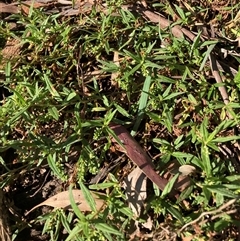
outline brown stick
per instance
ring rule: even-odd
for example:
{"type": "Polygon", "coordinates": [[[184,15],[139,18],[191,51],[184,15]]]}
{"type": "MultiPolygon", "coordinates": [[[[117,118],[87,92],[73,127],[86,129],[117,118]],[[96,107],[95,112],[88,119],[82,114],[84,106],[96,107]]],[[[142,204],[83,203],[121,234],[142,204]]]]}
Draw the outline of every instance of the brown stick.
{"type": "MultiPolygon", "coordinates": [[[[158,186],[160,190],[164,190],[164,189],[168,182],[168,180],[164,178],[159,176],[154,169],[154,166],[150,158],[146,153],[136,141],[129,133],[126,128],[118,124],[112,123],[109,126],[115,133],[121,141],[125,149],[121,148],[120,151],[125,152],[130,159],[134,162],[151,181],[158,186]]],[[[172,190],[171,195],[173,195],[177,196],[176,190],[172,190]]],[[[116,139],[112,138],[114,143],[117,143],[116,139]]]]}

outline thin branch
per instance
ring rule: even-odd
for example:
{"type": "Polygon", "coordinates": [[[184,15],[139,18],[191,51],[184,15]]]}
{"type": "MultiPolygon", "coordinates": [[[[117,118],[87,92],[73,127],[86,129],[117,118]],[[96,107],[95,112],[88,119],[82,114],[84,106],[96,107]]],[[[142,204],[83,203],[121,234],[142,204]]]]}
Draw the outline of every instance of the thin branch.
{"type": "Polygon", "coordinates": [[[222,212],[223,210],[232,205],[237,201],[237,199],[233,199],[229,201],[221,206],[217,209],[212,211],[203,212],[199,217],[192,221],[184,225],[178,232],[181,232],[189,226],[194,224],[198,222],[205,216],[208,215],[215,215],[213,214],[217,215],[217,214],[222,212]]]}

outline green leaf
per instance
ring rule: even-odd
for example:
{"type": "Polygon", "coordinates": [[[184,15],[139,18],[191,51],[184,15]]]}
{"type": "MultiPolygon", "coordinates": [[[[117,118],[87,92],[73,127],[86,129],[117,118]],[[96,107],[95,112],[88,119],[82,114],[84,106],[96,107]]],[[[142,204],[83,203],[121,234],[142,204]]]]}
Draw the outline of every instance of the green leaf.
{"type": "Polygon", "coordinates": [[[93,107],[91,111],[94,112],[105,112],[107,109],[104,107],[93,107]]]}
{"type": "Polygon", "coordinates": [[[202,33],[200,30],[194,40],[192,45],[191,48],[189,55],[192,56],[194,51],[194,50],[199,48],[199,44],[201,40],[201,37],[202,33]]]}
{"type": "Polygon", "coordinates": [[[53,107],[48,108],[48,111],[51,116],[56,120],[60,119],[59,118],[59,114],[57,108],[55,106],[51,106],[53,107]]]}
{"type": "Polygon", "coordinates": [[[213,223],[213,227],[215,232],[219,232],[219,233],[228,228],[231,223],[232,223],[231,216],[230,216],[226,214],[222,214],[220,220],[219,219],[215,222],[213,223]]]}
{"type": "Polygon", "coordinates": [[[238,89],[240,89],[240,70],[239,68],[238,72],[234,77],[234,81],[237,85],[238,89]]]}
{"type": "Polygon", "coordinates": [[[65,241],[70,241],[75,240],[76,236],[77,236],[82,232],[82,228],[80,224],[77,224],[71,231],[69,235],[68,236],[65,241]]]}
{"type": "Polygon", "coordinates": [[[104,189],[116,186],[116,183],[112,182],[108,182],[106,183],[102,183],[91,185],[89,187],[90,189],[97,190],[104,190],[104,189]]]}
{"type": "Polygon", "coordinates": [[[162,120],[161,119],[159,115],[159,114],[154,113],[150,112],[146,112],[147,115],[154,121],[158,123],[162,120]]]}
{"type": "Polygon", "coordinates": [[[193,191],[193,185],[190,185],[190,186],[186,188],[186,189],[182,191],[178,199],[177,198],[177,203],[180,203],[184,200],[188,198],[189,198],[193,191]]]}
{"type": "Polygon", "coordinates": [[[217,145],[216,145],[212,142],[208,143],[207,142],[207,146],[218,152],[219,152],[219,149],[217,145]]]}
{"type": "MultiPolygon", "coordinates": [[[[132,217],[134,215],[132,210],[128,207],[123,207],[119,209],[119,213],[120,212],[127,216],[128,217],[132,217]]],[[[159,191],[159,188],[158,189],[159,191]]]]}
{"type": "Polygon", "coordinates": [[[216,127],[215,127],[214,131],[210,134],[209,135],[207,139],[207,141],[208,143],[212,141],[217,134],[221,131],[227,128],[232,127],[235,125],[236,125],[236,121],[234,120],[226,120],[222,122],[216,127]]]}
{"type": "Polygon", "coordinates": [[[67,97],[66,101],[67,100],[68,101],[72,100],[75,96],[77,96],[76,92],[71,92],[67,97]]]}
{"type": "Polygon", "coordinates": [[[235,184],[231,183],[233,184],[223,184],[223,188],[224,186],[228,191],[228,189],[231,190],[239,190],[240,192],[240,184],[236,183],[235,184]]]}
{"type": "Polygon", "coordinates": [[[118,112],[122,114],[124,116],[128,118],[130,118],[131,117],[129,113],[123,108],[119,105],[115,103],[114,104],[114,105],[118,112]]]}
{"type": "Polygon", "coordinates": [[[163,98],[167,98],[165,97],[169,96],[170,90],[171,92],[172,84],[170,84],[164,92],[162,96],[163,98]]]}
{"type": "Polygon", "coordinates": [[[228,189],[222,187],[222,185],[205,185],[205,189],[206,188],[211,191],[215,193],[217,193],[223,196],[231,198],[237,198],[237,195],[232,192],[233,191],[227,190],[228,189]]]}
{"type": "Polygon", "coordinates": [[[201,158],[203,162],[204,170],[206,172],[206,176],[209,177],[213,176],[212,175],[212,171],[211,162],[210,160],[208,147],[206,145],[202,145],[201,148],[201,158]]]}
{"type": "Polygon", "coordinates": [[[203,190],[204,197],[205,195],[204,204],[207,205],[208,205],[210,199],[212,195],[209,189],[205,186],[204,185],[202,190],[203,190]]]}
{"type": "Polygon", "coordinates": [[[213,140],[212,141],[212,142],[221,143],[230,141],[239,140],[240,138],[240,136],[228,136],[224,137],[218,137],[213,140]]]}
{"type": "Polygon", "coordinates": [[[90,192],[86,187],[80,180],[79,182],[78,182],[82,191],[84,197],[87,203],[90,207],[92,211],[97,212],[96,204],[94,199],[90,192]]]}
{"type": "Polygon", "coordinates": [[[222,194],[218,193],[217,192],[215,197],[216,201],[216,205],[219,206],[223,204],[224,202],[224,196],[222,194]]]}
{"type": "Polygon", "coordinates": [[[134,67],[128,72],[126,72],[121,80],[129,78],[129,76],[133,75],[137,70],[141,68],[142,64],[143,63],[140,63],[138,64],[134,67]]]}
{"type": "Polygon", "coordinates": [[[81,227],[85,237],[86,237],[90,234],[89,230],[90,232],[89,227],[89,223],[85,222],[82,222],[81,225],[81,227]]]}
{"type": "Polygon", "coordinates": [[[199,69],[199,71],[202,71],[205,66],[207,60],[210,54],[216,45],[216,43],[212,44],[212,45],[208,47],[207,51],[205,52],[205,56],[201,65],[199,69]]]}
{"type": "Polygon", "coordinates": [[[48,73],[47,71],[47,75],[45,72],[43,75],[43,79],[45,82],[49,92],[50,92],[53,97],[57,97],[58,99],[62,99],[61,98],[59,94],[55,88],[54,87],[49,78],[50,74],[50,72],[48,73]]]}
{"type": "Polygon", "coordinates": [[[9,88],[8,89],[13,92],[16,96],[16,98],[14,95],[14,99],[17,99],[17,103],[21,104],[22,106],[26,106],[27,104],[25,100],[23,95],[19,92],[16,90],[9,88]]]}
{"type": "Polygon", "coordinates": [[[103,235],[107,238],[108,241],[114,241],[112,238],[111,234],[110,234],[106,232],[103,232],[102,230],[103,235]]]}
{"type": "Polygon", "coordinates": [[[64,177],[61,172],[58,166],[57,167],[56,153],[52,154],[49,154],[47,157],[48,164],[51,169],[56,176],[62,179],[64,179],[64,177]]]}
{"type": "Polygon", "coordinates": [[[107,71],[105,72],[115,73],[119,71],[119,66],[115,64],[115,63],[111,61],[107,62],[106,61],[98,60],[102,65],[101,67],[101,71],[107,71]]]}
{"type": "MultiPolygon", "coordinates": [[[[123,50],[126,55],[126,56],[130,57],[137,62],[141,62],[141,57],[140,56],[135,54],[136,55],[133,54],[129,51],[125,49],[123,50]]],[[[140,66],[139,65],[136,66],[134,67],[137,69],[142,65],[140,63],[140,66]],[[138,68],[137,66],[138,66],[139,66],[138,68]]],[[[134,71],[132,73],[136,71],[134,69],[134,71]]]]}
{"type": "Polygon", "coordinates": [[[107,97],[104,95],[101,97],[103,98],[103,102],[106,107],[107,107],[111,106],[109,105],[109,101],[107,97]]]}
{"type": "Polygon", "coordinates": [[[85,214],[82,214],[81,210],[80,210],[75,202],[72,191],[72,185],[70,185],[69,188],[69,196],[70,202],[74,212],[76,215],[81,221],[81,222],[85,222],[86,220],[85,216],[83,215],[85,214]]]}
{"type": "Polygon", "coordinates": [[[108,134],[112,136],[121,147],[125,150],[125,148],[122,142],[112,129],[108,126],[106,126],[106,130],[108,133],[108,134]]]}
{"type": "Polygon", "coordinates": [[[142,120],[144,116],[145,109],[147,106],[148,96],[149,96],[148,94],[151,82],[151,76],[147,76],[145,80],[144,85],[142,90],[141,95],[139,102],[138,112],[136,120],[132,132],[131,130],[131,134],[133,137],[136,133],[142,120]]]}
{"type": "Polygon", "coordinates": [[[113,110],[115,111],[109,110],[106,114],[104,120],[104,124],[107,125],[111,122],[115,115],[117,111],[117,109],[113,110]]]}
{"type": "Polygon", "coordinates": [[[180,152],[174,152],[173,151],[172,156],[179,158],[190,158],[190,159],[194,157],[194,155],[188,153],[180,152]]]}
{"type": "Polygon", "coordinates": [[[180,141],[183,139],[184,135],[183,134],[179,136],[178,136],[176,140],[174,141],[174,145],[177,145],[175,146],[180,145],[180,147],[182,142],[180,141]]]}
{"type": "Polygon", "coordinates": [[[172,132],[173,122],[173,118],[171,110],[170,112],[168,108],[168,111],[167,108],[164,108],[164,113],[163,111],[161,123],[165,126],[166,126],[169,132],[171,133],[172,132]]]}
{"type": "Polygon", "coordinates": [[[109,233],[120,236],[123,234],[116,229],[105,223],[99,222],[94,224],[96,225],[95,226],[98,230],[109,233]]]}
{"type": "Polygon", "coordinates": [[[71,231],[70,226],[68,221],[65,215],[66,214],[61,214],[60,217],[61,222],[63,226],[67,231],[69,234],[71,231]]]}
{"type": "Polygon", "coordinates": [[[174,207],[171,203],[165,202],[163,202],[163,205],[170,214],[174,217],[182,223],[180,224],[184,224],[183,216],[182,214],[178,209],[174,208],[174,207]]]}
{"type": "Polygon", "coordinates": [[[179,92],[175,93],[172,93],[166,96],[166,98],[165,96],[163,100],[165,101],[168,100],[172,99],[180,95],[184,94],[184,92],[179,92]]]}
{"type": "Polygon", "coordinates": [[[227,176],[223,179],[230,182],[239,181],[240,181],[240,175],[230,175],[232,176],[227,176]]]}
{"type": "Polygon", "coordinates": [[[5,71],[6,83],[9,83],[11,80],[11,61],[8,61],[5,67],[5,71]]]}
{"type": "Polygon", "coordinates": [[[182,8],[181,9],[178,5],[174,4],[175,7],[178,13],[182,20],[186,20],[186,16],[185,13],[182,8]]]}
{"type": "Polygon", "coordinates": [[[171,145],[168,141],[164,139],[154,138],[152,141],[155,143],[162,145],[166,145],[170,147],[171,145]]]}
{"type": "Polygon", "coordinates": [[[18,121],[21,116],[26,112],[29,107],[27,107],[29,106],[25,107],[18,111],[11,119],[7,121],[7,123],[10,127],[12,125],[17,121],[18,121]]]}
{"type": "Polygon", "coordinates": [[[217,40],[209,40],[207,41],[203,41],[203,44],[202,42],[201,47],[204,47],[210,45],[211,46],[215,45],[214,46],[218,43],[220,42],[217,40]]]}
{"type": "Polygon", "coordinates": [[[68,137],[65,141],[59,144],[58,146],[63,149],[64,148],[68,148],[66,147],[70,148],[72,145],[81,141],[81,139],[79,139],[79,135],[77,134],[72,134],[72,135],[68,137]]]}
{"type": "Polygon", "coordinates": [[[207,141],[209,134],[207,128],[208,122],[209,121],[205,118],[202,123],[200,127],[200,133],[202,137],[202,142],[205,144],[207,141]]]}
{"type": "Polygon", "coordinates": [[[177,173],[167,184],[164,189],[161,195],[161,197],[164,197],[168,195],[172,190],[175,183],[179,176],[179,173],[177,173]]]}

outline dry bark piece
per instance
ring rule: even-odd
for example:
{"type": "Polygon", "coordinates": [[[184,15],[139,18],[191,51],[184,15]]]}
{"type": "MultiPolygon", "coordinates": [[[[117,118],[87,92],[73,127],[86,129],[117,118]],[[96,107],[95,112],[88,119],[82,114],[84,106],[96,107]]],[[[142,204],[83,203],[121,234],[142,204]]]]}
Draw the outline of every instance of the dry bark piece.
{"type": "Polygon", "coordinates": [[[14,14],[19,13],[19,9],[18,8],[16,5],[10,4],[0,3],[0,13],[12,13],[14,14]]]}
{"type": "Polygon", "coordinates": [[[16,57],[18,57],[20,52],[21,47],[20,43],[21,43],[19,39],[12,39],[8,40],[4,48],[2,49],[1,53],[3,60],[1,64],[0,62],[0,67],[2,67],[3,63],[4,63],[15,58],[16,57]]]}
{"type": "MultiPolygon", "coordinates": [[[[136,141],[130,134],[125,127],[124,127],[118,124],[112,123],[109,126],[115,133],[118,137],[125,149],[120,149],[120,151],[125,152],[130,159],[134,162],[151,181],[158,186],[160,190],[164,190],[164,189],[168,182],[168,180],[158,175],[154,169],[154,166],[150,158],[146,153],[136,141]]],[[[172,189],[171,195],[177,195],[176,191],[172,189]]],[[[116,145],[117,141],[118,140],[115,140],[112,136],[112,140],[116,145]]]]}

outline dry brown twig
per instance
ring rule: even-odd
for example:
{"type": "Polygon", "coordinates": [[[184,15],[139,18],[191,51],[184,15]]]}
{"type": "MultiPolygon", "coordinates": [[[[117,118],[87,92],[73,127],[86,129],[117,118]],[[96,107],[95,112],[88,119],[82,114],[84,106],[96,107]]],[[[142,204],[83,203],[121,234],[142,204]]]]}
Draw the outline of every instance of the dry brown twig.
{"type": "MultiPolygon", "coordinates": [[[[154,170],[154,167],[152,162],[148,155],[146,154],[140,146],[133,138],[127,130],[126,128],[120,125],[113,123],[109,124],[110,128],[111,128],[122,143],[123,147],[118,147],[121,152],[126,153],[129,158],[143,171],[150,180],[158,186],[160,190],[164,190],[164,189],[168,182],[168,180],[159,176],[154,170]]],[[[112,142],[117,145],[117,141],[113,136],[112,138],[112,142]]],[[[175,194],[176,196],[176,192],[172,192],[175,194]]]]}
{"type": "Polygon", "coordinates": [[[178,232],[180,233],[189,226],[194,224],[198,222],[205,216],[210,215],[216,215],[221,214],[223,210],[234,204],[237,200],[238,199],[231,199],[231,200],[221,206],[217,209],[212,211],[203,212],[199,217],[192,221],[184,225],[178,232]]]}
{"type": "MultiPolygon", "coordinates": [[[[217,214],[213,216],[212,216],[210,220],[212,221],[218,218],[220,218],[224,216],[224,215],[228,215],[237,213],[239,211],[236,209],[232,209],[234,210],[225,211],[227,212],[217,214]]],[[[202,225],[209,221],[208,218],[207,220],[203,220],[203,221],[198,224],[201,225],[202,225]]]]}
{"type": "Polygon", "coordinates": [[[11,240],[9,232],[9,228],[6,221],[8,220],[8,218],[6,208],[4,204],[4,193],[1,189],[0,192],[0,241],[9,241],[11,240]]]}

